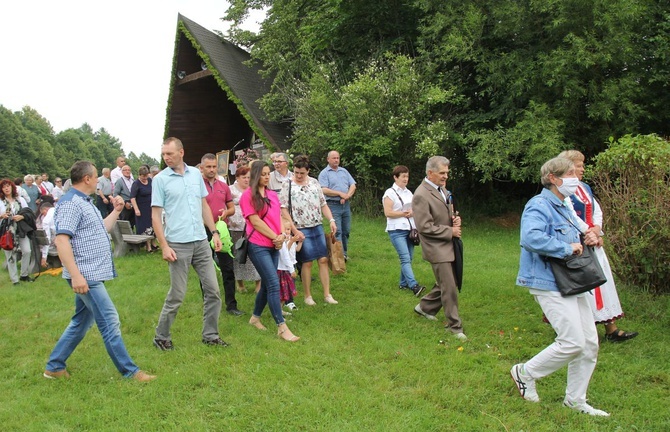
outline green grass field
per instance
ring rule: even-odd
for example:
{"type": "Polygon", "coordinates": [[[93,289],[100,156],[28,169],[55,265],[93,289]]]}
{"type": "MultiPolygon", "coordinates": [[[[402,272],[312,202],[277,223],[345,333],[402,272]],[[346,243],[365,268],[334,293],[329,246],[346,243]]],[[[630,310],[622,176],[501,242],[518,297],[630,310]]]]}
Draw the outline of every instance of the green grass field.
{"type": "MultiPolygon", "coordinates": [[[[302,340],[293,344],[277,339],[267,309],[262,320],[271,329],[263,333],[247,324],[254,300],[253,290],[238,296],[239,307],[248,313],[241,318],[221,313],[220,335],[233,346],[223,349],[201,345],[202,303],[197,280],[192,272],[187,296],[173,327],[174,352],[160,352],[152,344],[154,329],[169,283],[167,267],[159,255],[133,255],[117,260],[118,278],[106,284],[120,314],[125,343],[136,364],[159,377],[146,385],[121,378],[107,355],[97,329],[92,329],[67,363],[72,379],[55,381],[41,377],[51,349],[69,321],[75,298],[62,278],[45,275],[32,284],[10,285],[7,272],[0,272],[0,431],[147,431],[160,430],[217,431],[597,431],[670,431],[670,300],[618,287],[627,318],[620,322],[622,328],[639,331],[641,336],[624,344],[603,343],[589,391],[590,403],[613,414],[610,418],[593,418],[562,407],[566,375],[565,369],[538,382],[539,405],[522,400],[508,375],[511,366],[532,356],[554,340],[553,330],[541,321],[541,311],[527,291],[514,285],[518,264],[518,229],[503,228],[488,222],[464,222],[465,280],[459,308],[469,340],[462,344],[445,332],[442,322],[427,321],[412,312],[417,300],[407,291],[397,290],[399,261],[384,231],[385,221],[354,218],[348,273],[332,279],[332,292],[340,305],[324,305],[319,282],[312,284],[317,307],[304,306],[300,284],[296,301],[300,308],[287,323],[302,340]]],[[[433,285],[432,272],[417,248],[413,267],[420,284],[433,285]]]]}

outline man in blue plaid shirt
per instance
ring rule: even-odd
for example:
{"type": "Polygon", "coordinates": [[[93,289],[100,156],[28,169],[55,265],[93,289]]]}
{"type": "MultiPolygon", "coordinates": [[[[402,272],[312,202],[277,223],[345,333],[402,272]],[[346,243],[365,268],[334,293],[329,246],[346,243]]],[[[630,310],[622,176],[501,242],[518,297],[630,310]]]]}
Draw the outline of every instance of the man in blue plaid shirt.
{"type": "Polygon", "coordinates": [[[112,228],[125,204],[120,196],[113,199],[114,210],[103,220],[101,215],[90,196],[95,193],[97,184],[97,168],[89,161],[79,161],[73,165],[70,175],[72,186],[60,199],[55,211],[56,238],[55,242],[59,256],[64,268],[63,275],[75,293],[75,312],[70,323],[58,341],[51,354],[44,373],[44,378],[70,378],[66,366],[66,361],[81,341],[94,322],[98,327],[107,351],[116,367],[123,376],[142,382],[147,382],[157,378],[139,369],[128,354],[121,335],[119,318],[115,307],[105,288],[104,281],[112,279],[116,276],[108,233],[112,228]]]}

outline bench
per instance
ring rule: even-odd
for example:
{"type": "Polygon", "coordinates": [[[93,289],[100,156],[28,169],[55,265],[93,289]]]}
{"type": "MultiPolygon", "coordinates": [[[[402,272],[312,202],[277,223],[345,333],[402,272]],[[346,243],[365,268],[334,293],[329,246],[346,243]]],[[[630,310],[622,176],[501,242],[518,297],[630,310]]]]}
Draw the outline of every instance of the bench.
{"type": "Polygon", "coordinates": [[[123,256],[130,252],[139,252],[143,245],[145,245],[148,240],[152,240],[155,236],[143,235],[138,235],[133,233],[130,222],[125,220],[117,220],[117,221],[111,233],[112,240],[114,244],[114,257],[118,257],[123,256]]]}
{"type": "MultiPolygon", "coordinates": [[[[49,267],[54,268],[58,268],[63,266],[58,256],[57,250],[54,247],[49,249],[47,259],[47,263],[49,267]]],[[[49,245],[49,240],[47,237],[46,233],[43,229],[39,229],[35,231],[35,238],[37,242],[40,247],[49,245]]],[[[40,251],[40,257],[41,255],[41,249],[40,251]]]]}

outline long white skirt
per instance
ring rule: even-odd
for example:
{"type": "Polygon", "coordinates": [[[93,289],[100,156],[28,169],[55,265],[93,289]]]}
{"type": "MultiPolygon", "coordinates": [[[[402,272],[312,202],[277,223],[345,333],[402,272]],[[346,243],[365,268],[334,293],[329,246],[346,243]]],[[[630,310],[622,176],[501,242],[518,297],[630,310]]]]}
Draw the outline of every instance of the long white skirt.
{"type": "Polygon", "coordinates": [[[587,296],[593,313],[595,323],[606,323],[614,319],[617,319],[623,316],[622,308],[619,300],[610,265],[603,247],[596,247],[595,249],[597,258],[608,281],[602,286],[591,291],[587,296]]]}

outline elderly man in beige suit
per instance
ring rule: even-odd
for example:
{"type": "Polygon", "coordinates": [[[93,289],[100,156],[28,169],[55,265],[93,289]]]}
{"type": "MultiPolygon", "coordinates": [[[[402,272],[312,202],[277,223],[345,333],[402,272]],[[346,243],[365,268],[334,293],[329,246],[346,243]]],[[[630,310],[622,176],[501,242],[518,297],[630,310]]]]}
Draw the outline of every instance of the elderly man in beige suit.
{"type": "Polygon", "coordinates": [[[441,156],[434,156],[429,159],[426,165],[426,177],[419,187],[415,191],[412,206],[414,217],[421,241],[423,258],[431,264],[436,281],[433,288],[420,302],[414,309],[416,313],[430,320],[436,320],[436,315],[442,307],[448,322],[446,326],[459,340],[466,340],[458,310],[458,291],[453,268],[455,257],[452,239],[456,237],[461,237],[461,220],[459,216],[455,215],[446,186],[449,170],[449,160],[441,156]]]}

